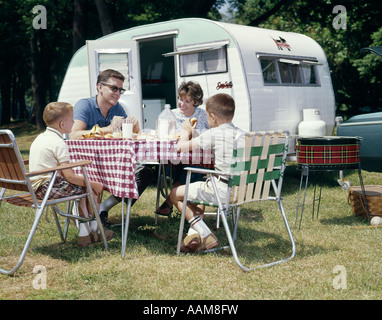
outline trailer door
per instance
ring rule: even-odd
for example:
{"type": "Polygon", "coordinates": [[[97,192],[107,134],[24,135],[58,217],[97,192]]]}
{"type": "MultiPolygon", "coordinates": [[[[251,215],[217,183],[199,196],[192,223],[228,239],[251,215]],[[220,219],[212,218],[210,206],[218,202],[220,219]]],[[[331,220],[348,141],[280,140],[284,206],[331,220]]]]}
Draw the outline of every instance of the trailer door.
{"type": "Polygon", "coordinates": [[[127,114],[139,120],[140,128],[143,128],[142,104],[140,67],[138,42],[127,40],[97,40],[93,41],[87,41],[88,63],[89,70],[90,92],[91,96],[97,95],[97,88],[96,84],[99,73],[107,69],[113,69],[119,71],[125,76],[125,80],[123,86],[126,91],[121,96],[119,101],[124,108],[127,114]]]}

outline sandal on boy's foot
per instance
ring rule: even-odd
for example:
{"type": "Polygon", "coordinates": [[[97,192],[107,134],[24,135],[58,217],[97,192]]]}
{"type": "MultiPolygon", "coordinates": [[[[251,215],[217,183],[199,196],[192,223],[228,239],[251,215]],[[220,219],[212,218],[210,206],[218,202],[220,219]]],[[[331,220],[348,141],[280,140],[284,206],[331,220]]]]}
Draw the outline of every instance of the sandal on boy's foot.
{"type": "Polygon", "coordinates": [[[218,246],[219,243],[217,237],[212,233],[206,237],[201,239],[201,241],[200,245],[196,250],[197,253],[199,253],[205,250],[209,250],[217,246],[218,246]]]}
{"type": "MultiPolygon", "coordinates": [[[[92,231],[90,234],[90,236],[92,243],[100,242],[102,241],[102,237],[100,233],[101,232],[96,231],[92,231]]],[[[104,230],[104,232],[106,240],[107,241],[111,240],[114,236],[114,232],[110,230],[104,230]]]]}
{"type": "Polygon", "coordinates": [[[173,211],[173,205],[169,205],[167,202],[163,202],[161,206],[155,211],[156,214],[164,216],[169,216],[173,211]]]}
{"type": "Polygon", "coordinates": [[[195,234],[187,235],[184,239],[182,245],[183,245],[191,250],[192,250],[192,252],[196,251],[199,246],[200,246],[201,240],[200,235],[197,233],[193,233],[195,234]]]}
{"type": "Polygon", "coordinates": [[[200,242],[195,239],[189,242],[188,245],[185,245],[183,242],[180,248],[180,251],[184,253],[194,253],[196,249],[200,246],[200,242]]]}
{"type": "Polygon", "coordinates": [[[90,235],[86,235],[88,236],[79,236],[77,242],[79,247],[84,248],[82,247],[87,247],[92,244],[91,238],[90,235]]]}
{"type": "MultiPolygon", "coordinates": [[[[194,234],[190,235],[187,235],[183,241],[180,248],[180,251],[184,253],[192,253],[196,251],[196,250],[200,245],[201,240],[199,234],[194,234]]],[[[177,249],[177,246],[175,246],[175,249],[177,249]]]]}

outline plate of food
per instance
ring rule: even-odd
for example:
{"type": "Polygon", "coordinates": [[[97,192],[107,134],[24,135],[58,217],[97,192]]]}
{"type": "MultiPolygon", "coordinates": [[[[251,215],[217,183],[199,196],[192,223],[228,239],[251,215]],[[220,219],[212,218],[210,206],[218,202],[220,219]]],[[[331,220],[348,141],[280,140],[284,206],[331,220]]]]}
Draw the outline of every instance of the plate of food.
{"type": "Polygon", "coordinates": [[[117,132],[113,132],[112,134],[108,134],[104,135],[104,138],[107,140],[122,140],[122,138],[121,134],[117,132]]]}
{"type": "Polygon", "coordinates": [[[143,133],[139,133],[137,134],[133,134],[133,140],[136,141],[155,140],[156,138],[156,136],[151,134],[143,133]]]}
{"type": "Polygon", "coordinates": [[[85,139],[103,139],[103,135],[104,136],[102,131],[98,124],[94,126],[93,127],[89,133],[85,134],[82,135],[82,138],[85,139]]]}
{"type": "Polygon", "coordinates": [[[122,136],[120,132],[116,132],[105,134],[102,131],[98,124],[94,125],[96,126],[93,126],[90,132],[86,134],[83,134],[82,137],[83,139],[87,139],[112,140],[122,140],[122,136]]]}

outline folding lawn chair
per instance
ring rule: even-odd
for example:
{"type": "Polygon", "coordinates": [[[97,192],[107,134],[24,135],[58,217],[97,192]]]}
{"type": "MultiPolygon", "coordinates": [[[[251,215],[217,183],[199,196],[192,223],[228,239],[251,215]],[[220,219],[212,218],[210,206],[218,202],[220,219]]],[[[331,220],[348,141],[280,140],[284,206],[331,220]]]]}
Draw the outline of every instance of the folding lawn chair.
{"type": "Polygon", "coordinates": [[[272,266],[292,259],[295,255],[296,249],[294,240],[290,229],[282,203],[281,194],[282,185],[288,147],[289,132],[285,131],[272,131],[268,132],[238,133],[235,138],[232,162],[231,167],[231,171],[227,173],[222,173],[206,169],[184,168],[188,170],[185,191],[185,199],[181,217],[177,248],[177,254],[179,255],[183,234],[185,215],[185,211],[187,203],[202,204],[206,206],[213,206],[218,208],[218,215],[223,223],[231,251],[236,262],[243,270],[248,271],[258,268],[272,266]],[[239,222],[240,210],[242,205],[248,203],[262,200],[272,200],[277,202],[285,224],[292,248],[292,254],[287,258],[252,268],[248,268],[241,263],[238,257],[235,245],[236,235],[239,222]],[[191,173],[198,172],[207,174],[211,182],[216,195],[216,203],[208,203],[200,201],[187,199],[191,173]],[[227,189],[228,187],[227,199],[220,199],[216,185],[216,181],[218,176],[228,179],[227,189]],[[232,228],[229,227],[227,216],[231,216],[232,220],[232,228]],[[273,189],[275,196],[270,196],[270,188],[271,184],[273,189]]]}
{"type": "Polygon", "coordinates": [[[90,161],[83,161],[70,164],[61,165],[54,168],[31,172],[27,172],[26,167],[27,161],[23,161],[22,156],[15,140],[13,133],[9,130],[0,130],[0,187],[2,188],[0,192],[0,200],[16,206],[35,208],[35,214],[34,221],[23,249],[17,264],[13,269],[9,270],[0,269],[0,273],[8,275],[14,274],[21,266],[38,225],[41,217],[45,209],[52,205],[54,215],[58,230],[62,240],[65,242],[70,219],[77,219],[83,221],[90,221],[94,217],[84,218],[76,215],[68,214],[71,212],[72,204],[75,200],[88,197],[99,226],[105,249],[108,250],[107,244],[103,228],[96,208],[96,204],[91,192],[73,196],[57,199],[50,199],[49,195],[57,175],[58,171],[79,166],[82,167],[82,172],[86,182],[87,190],[91,190],[87,176],[85,166],[91,163],[90,161]],[[45,197],[41,200],[36,198],[30,179],[31,176],[43,174],[52,172],[52,177],[45,197]],[[65,218],[65,227],[63,233],[58,218],[57,213],[65,218]],[[59,209],[57,204],[67,202],[67,211],[63,212],[59,209]],[[6,190],[11,190],[9,195],[5,196],[6,190]]]}

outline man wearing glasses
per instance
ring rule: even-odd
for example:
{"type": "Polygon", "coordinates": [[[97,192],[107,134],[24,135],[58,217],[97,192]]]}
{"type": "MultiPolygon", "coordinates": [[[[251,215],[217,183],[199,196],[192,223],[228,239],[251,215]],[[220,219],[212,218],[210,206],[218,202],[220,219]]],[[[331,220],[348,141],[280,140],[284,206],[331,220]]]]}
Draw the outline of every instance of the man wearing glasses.
{"type": "MultiPolygon", "coordinates": [[[[118,101],[120,97],[125,91],[123,88],[123,83],[125,78],[120,72],[109,69],[99,73],[97,80],[97,89],[98,93],[96,96],[78,101],[74,107],[74,124],[70,135],[70,139],[81,139],[83,134],[88,134],[94,125],[98,124],[104,134],[111,133],[113,132],[112,121],[121,121],[128,116],[127,115],[124,109],[118,101]]],[[[131,117],[134,122],[133,132],[138,133],[140,130],[138,121],[135,118],[131,117]]]]}
{"type": "MultiPolygon", "coordinates": [[[[82,134],[89,134],[94,125],[98,124],[104,134],[113,133],[112,121],[121,122],[127,115],[122,105],[118,102],[120,97],[125,91],[123,84],[125,78],[119,71],[108,69],[100,73],[97,79],[97,90],[98,94],[94,97],[82,99],[75,104],[73,117],[74,123],[70,135],[70,139],[77,139],[82,138],[82,134]]],[[[135,173],[138,190],[140,196],[146,188],[151,183],[154,174],[151,168],[142,166],[138,166],[135,173]]],[[[100,214],[101,220],[105,226],[109,226],[107,219],[109,210],[122,200],[112,195],[100,204],[100,214]]],[[[133,132],[138,133],[140,130],[138,120],[132,117],[128,117],[133,120],[133,132]]]]}

